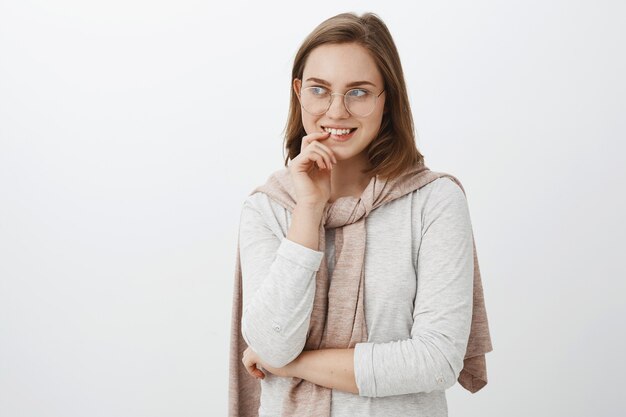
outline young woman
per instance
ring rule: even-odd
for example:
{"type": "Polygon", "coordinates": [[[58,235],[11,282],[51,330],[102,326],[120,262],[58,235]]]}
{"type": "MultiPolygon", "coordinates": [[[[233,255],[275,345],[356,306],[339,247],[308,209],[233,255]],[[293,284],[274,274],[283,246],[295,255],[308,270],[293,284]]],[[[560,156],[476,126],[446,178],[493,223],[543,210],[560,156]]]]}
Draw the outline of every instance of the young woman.
{"type": "Polygon", "coordinates": [[[487,384],[485,353],[492,351],[467,201],[461,184],[454,176],[429,170],[415,144],[412,118],[399,56],[387,26],[374,14],[359,15],[344,13],[324,21],[306,38],[295,58],[292,75],[292,99],[286,133],[287,167],[275,172],[244,201],[240,222],[232,322],[229,411],[231,416],[447,416],[446,389],[458,382],[473,393],[487,384]]]}

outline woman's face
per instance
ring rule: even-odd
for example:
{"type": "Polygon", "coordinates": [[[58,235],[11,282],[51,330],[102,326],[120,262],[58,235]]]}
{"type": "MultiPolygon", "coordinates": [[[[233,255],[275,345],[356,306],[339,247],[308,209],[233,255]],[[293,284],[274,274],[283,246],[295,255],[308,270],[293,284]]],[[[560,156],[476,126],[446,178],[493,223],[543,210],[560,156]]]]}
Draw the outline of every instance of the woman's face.
{"type": "MultiPolygon", "coordinates": [[[[352,89],[364,89],[376,95],[380,94],[384,88],[384,81],[373,59],[365,48],[355,43],[346,44],[327,44],[317,47],[310,53],[305,65],[302,80],[295,79],[293,85],[296,94],[300,95],[301,88],[312,87],[321,87],[329,92],[343,94],[352,89]]],[[[359,155],[363,158],[365,149],[378,134],[382,120],[386,94],[382,93],[376,100],[375,107],[369,115],[362,117],[353,115],[348,112],[344,104],[344,96],[334,95],[330,106],[326,112],[320,115],[312,115],[302,108],[302,120],[305,131],[309,134],[316,132],[326,131],[331,128],[340,129],[354,129],[348,134],[331,134],[330,138],[322,142],[331,148],[338,160],[346,160],[359,155]]]]}

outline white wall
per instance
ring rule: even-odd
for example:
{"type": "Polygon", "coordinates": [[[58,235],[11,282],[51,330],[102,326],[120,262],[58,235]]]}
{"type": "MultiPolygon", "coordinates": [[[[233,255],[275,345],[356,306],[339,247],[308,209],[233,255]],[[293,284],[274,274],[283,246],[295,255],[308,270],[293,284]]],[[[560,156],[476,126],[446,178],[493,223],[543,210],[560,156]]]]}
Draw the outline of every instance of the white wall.
{"type": "Polygon", "coordinates": [[[83,1],[5,0],[0,3],[0,415],[4,417],[218,416],[226,414],[229,329],[237,228],[241,203],[250,191],[283,163],[281,131],[286,120],[291,61],[301,41],[321,20],[343,11],[375,11],[386,21],[400,50],[412,102],[419,144],[430,169],[456,174],[468,193],[494,348],[487,356],[489,385],[474,396],[457,385],[448,391],[450,416],[618,416],[626,412],[621,395],[626,368],[624,331],[626,276],[624,262],[626,160],[625,3],[620,1],[437,1],[423,2],[319,1],[309,4],[228,1],[217,7],[206,1],[83,1]]]}

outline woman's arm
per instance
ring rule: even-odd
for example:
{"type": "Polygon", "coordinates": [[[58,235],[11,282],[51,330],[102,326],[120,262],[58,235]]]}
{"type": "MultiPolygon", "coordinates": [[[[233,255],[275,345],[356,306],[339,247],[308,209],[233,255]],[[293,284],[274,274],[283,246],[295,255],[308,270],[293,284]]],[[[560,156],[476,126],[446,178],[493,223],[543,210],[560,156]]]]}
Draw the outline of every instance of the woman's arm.
{"type": "Polygon", "coordinates": [[[386,342],[368,342],[355,344],[354,356],[355,375],[360,396],[379,397],[405,394],[446,390],[455,384],[463,367],[472,318],[474,265],[473,236],[467,201],[461,188],[448,178],[440,178],[433,183],[432,193],[425,198],[424,208],[414,215],[423,217],[421,242],[415,242],[418,249],[416,270],[417,287],[410,338],[386,342]]]}
{"type": "Polygon", "coordinates": [[[277,376],[286,377],[297,377],[327,388],[358,394],[358,388],[356,384],[354,369],[354,348],[344,349],[324,349],[303,351],[295,360],[283,367],[279,368],[273,367],[265,362],[253,351],[248,348],[244,353],[243,362],[251,376],[264,378],[264,374],[258,370],[259,367],[277,376]]]}
{"type": "Polygon", "coordinates": [[[303,351],[300,355],[293,363],[291,372],[291,376],[297,377],[325,387],[342,391],[358,394],[358,388],[356,384],[354,369],[354,348],[347,349],[327,349],[303,351]]]}
{"type": "MultiPolygon", "coordinates": [[[[323,253],[281,236],[281,227],[278,223],[271,201],[265,194],[255,193],[245,201],[241,214],[239,238],[239,246],[242,276],[242,294],[243,300],[241,330],[245,342],[265,360],[275,366],[283,366],[295,359],[304,348],[315,294],[315,275],[320,266],[323,253]]],[[[310,212],[296,212],[292,221],[292,226],[305,230],[309,230],[300,224],[305,220],[319,227],[320,220],[310,212]]]]}

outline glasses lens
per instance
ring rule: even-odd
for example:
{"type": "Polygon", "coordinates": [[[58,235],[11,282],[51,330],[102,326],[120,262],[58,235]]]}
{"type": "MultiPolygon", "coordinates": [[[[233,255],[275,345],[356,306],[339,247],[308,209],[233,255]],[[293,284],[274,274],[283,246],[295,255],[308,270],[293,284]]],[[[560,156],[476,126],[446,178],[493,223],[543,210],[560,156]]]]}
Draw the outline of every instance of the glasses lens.
{"type": "Polygon", "coordinates": [[[355,89],[347,92],[345,96],[345,103],[347,108],[349,112],[357,116],[366,116],[370,114],[374,109],[376,101],[376,96],[368,91],[361,89],[355,89]]]}
{"type": "Polygon", "coordinates": [[[301,95],[301,104],[304,109],[308,112],[312,114],[318,115],[324,113],[328,109],[330,102],[331,97],[330,93],[326,90],[320,87],[310,87],[302,89],[301,95]]]}
{"type": "MultiPolygon", "coordinates": [[[[318,115],[325,113],[329,109],[332,98],[332,94],[324,88],[320,87],[308,87],[301,90],[301,94],[300,98],[301,104],[305,111],[311,114],[318,115]]],[[[348,91],[345,95],[344,102],[347,109],[350,113],[356,116],[367,116],[373,111],[375,107],[377,96],[364,89],[354,89],[348,91]]]]}

